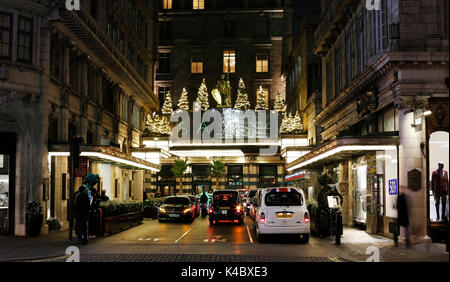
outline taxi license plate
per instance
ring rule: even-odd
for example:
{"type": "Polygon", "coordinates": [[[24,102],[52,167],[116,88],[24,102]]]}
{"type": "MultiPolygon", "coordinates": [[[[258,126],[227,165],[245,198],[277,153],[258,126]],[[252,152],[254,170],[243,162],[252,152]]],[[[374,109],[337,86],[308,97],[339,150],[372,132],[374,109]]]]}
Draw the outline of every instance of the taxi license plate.
{"type": "Polygon", "coordinates": [[[277,215],[276,213],[276,218],[293,218],[293,214],[291,213],[278,213],[277,215]]]}
{"type": "Polygon", "coordinates": [[[222,210],[222,214],[226,215],[227,214],[227,210],[222,210]]]}
{"type": "Polygon", "coordinates": [[[169,217],[178,217],[181,215],[177,214],[169,214],[169,217]]]}

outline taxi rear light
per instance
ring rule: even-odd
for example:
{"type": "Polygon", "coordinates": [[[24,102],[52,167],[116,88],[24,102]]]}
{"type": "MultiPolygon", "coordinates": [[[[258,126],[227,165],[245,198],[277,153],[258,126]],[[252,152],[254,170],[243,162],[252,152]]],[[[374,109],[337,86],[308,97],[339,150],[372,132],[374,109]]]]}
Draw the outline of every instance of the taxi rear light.
{"type": "Polygon", "coordinates": [[[214,212],[213,211],[212,209],[209,209],[209,212],[210,214],[214,212]]]}
{"type": "Polygon", "coordinates": [[[263,213],[261,213],[260,218],[259,222],[260,221],[262,223],[266,222],[265,221],[265,214],[263,213]]]}
{"type": "Polygon", "coordinates": [[[310,213],[306,212],[305,211],[304,218],[305,223],[309,223],[310,220],[309,215],[309,214],[310,213]]]}

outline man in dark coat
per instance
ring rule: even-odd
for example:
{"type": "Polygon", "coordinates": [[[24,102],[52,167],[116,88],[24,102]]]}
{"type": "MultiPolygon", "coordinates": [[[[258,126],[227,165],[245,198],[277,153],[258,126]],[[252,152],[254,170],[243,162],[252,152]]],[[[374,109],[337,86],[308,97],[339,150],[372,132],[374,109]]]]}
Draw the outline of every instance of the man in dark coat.
{"type": "MultiPolygon", "coordinates": [[[[409,221],[408,214],[407,199],[405,194],[404,193],[400,193],[397,199],[397,207],[398,213],[397,222],[398,234],[400,234],[400,227],[404,227],[405,232],[406,246],[408,248],[410,247],[409,228],[409,221]]],[[[397,246],[397,241],[396,244],[397,246]]]]}
{"type": "Polygon", "coordinates": [[[90,206],[90,202],[88,194],[86,188],[83,186],[79,186],[79,192],[75,198],[74,211],[76,222],[76,232],[78,239],[79,243],[87,244],[88,238],[88,225],[90,206]]]}

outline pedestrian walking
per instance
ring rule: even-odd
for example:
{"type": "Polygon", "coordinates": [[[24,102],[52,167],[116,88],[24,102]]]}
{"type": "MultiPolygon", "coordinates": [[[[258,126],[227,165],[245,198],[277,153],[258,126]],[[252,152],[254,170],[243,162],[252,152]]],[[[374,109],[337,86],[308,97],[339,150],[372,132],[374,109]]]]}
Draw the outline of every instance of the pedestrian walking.
{"type": "MultiPolygon", "coordinates": [[[[409,230],[409,220],[408,213],[407,198],[405,194],[401,192],[397,198],[397,208],[398,212],[397,223],[397,228],[398,236],[400,233],[400,227],[403,227],[405,232],[405,237],[406,247],[409,248],[411,247],[410,237],[409,230]]],[[[397,237],[396,245],[397,247],[398,245],[398,239],[397,237]]]]}
{"type": "Polygon", "coordinates": [[[88,194],[86,188],[83,186],[79,186],[79,193],[75,196],[74,212],[76,220],[76,232],[78,239],[79,243],[87,244],[88,240],[88,222],[89,218],[90,202],[88,194]]]}

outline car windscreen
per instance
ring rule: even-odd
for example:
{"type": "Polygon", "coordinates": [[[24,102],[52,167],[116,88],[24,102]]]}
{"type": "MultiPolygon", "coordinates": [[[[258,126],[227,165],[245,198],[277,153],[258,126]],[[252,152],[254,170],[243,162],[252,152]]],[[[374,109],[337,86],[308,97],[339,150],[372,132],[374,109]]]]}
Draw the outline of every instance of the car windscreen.
{"type": "Polygon", "coordinates": [[[283,192],[279,192],[273,191],[275,192],[270,192],[266,194],[265,198],[265,202],[266,206],[301,206],[303,203],[303,198],[301,194],[296,191],[283,192]]]}
{"type": "Polygon", "coordinates": [[[222,192],[218,193],[214,193],[213,196],[213,201],[216,202],[227,202],[236,203],[237,201],[238,193],[234,192],[222,192]]]}
{"type": "Polygon", "coordinates": [[[165,204],[189,204],[190,202],[190,200],[188,198],[184,197],[170,197],[165,200],[165,204]]]}

